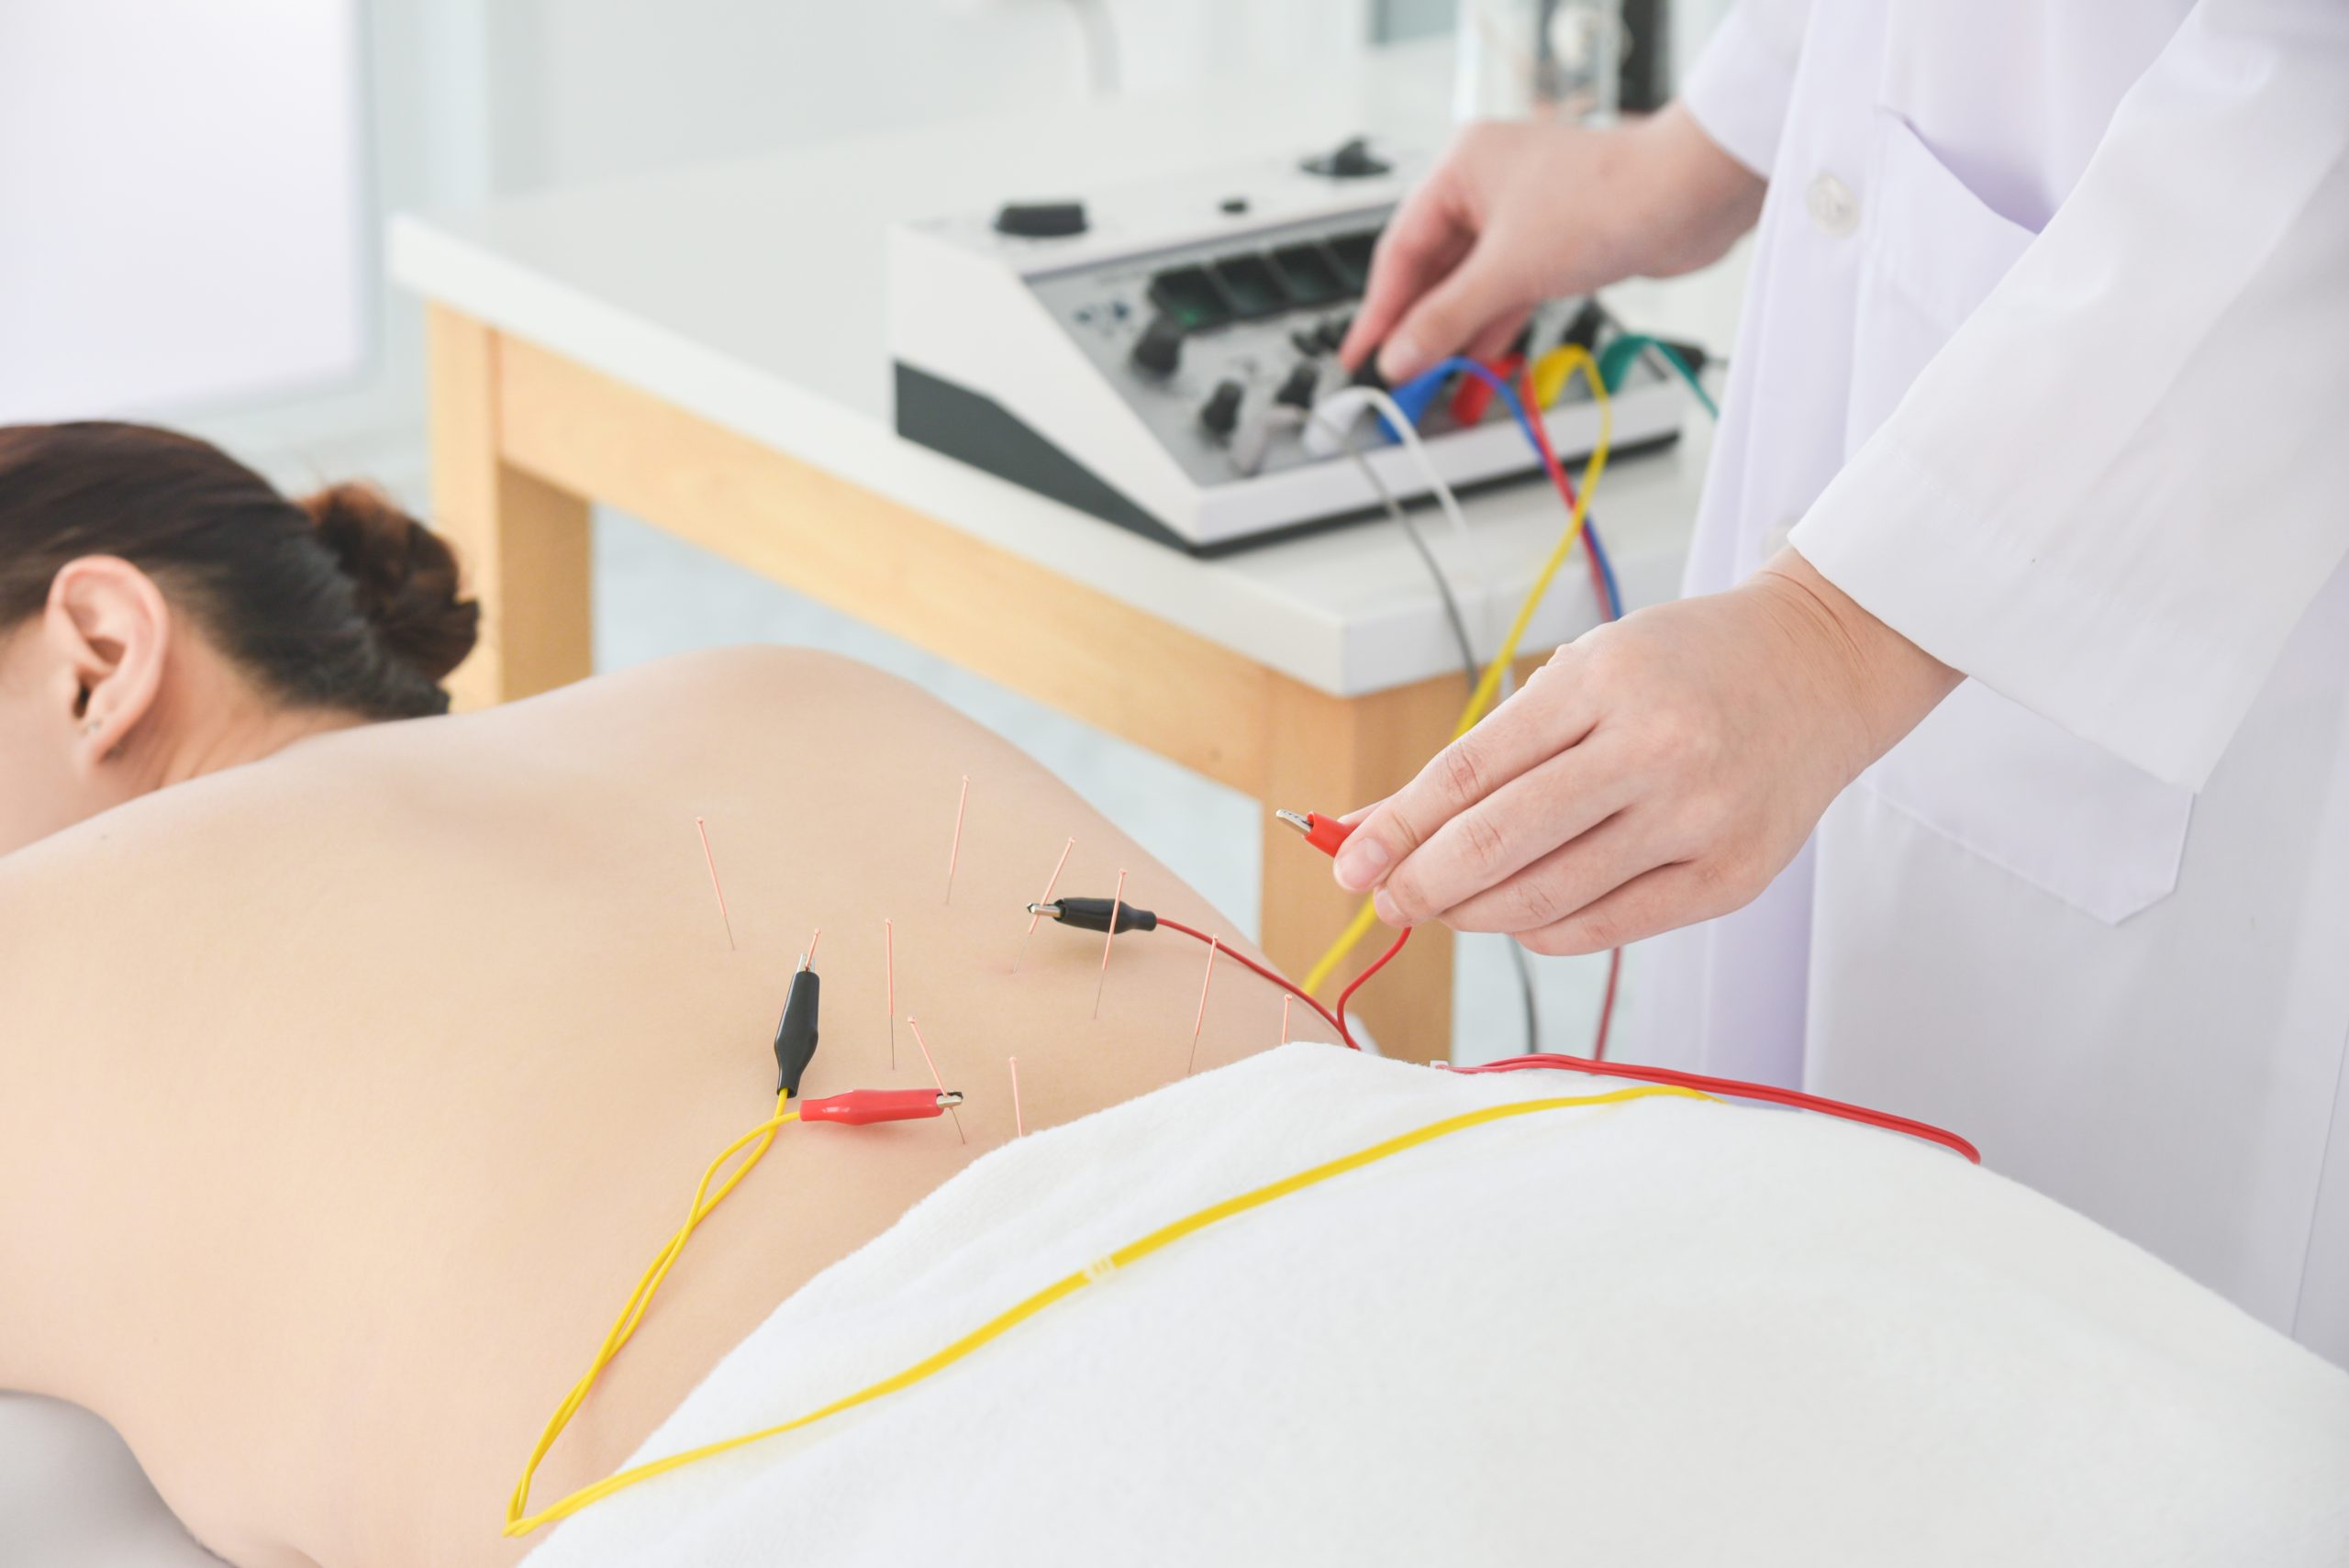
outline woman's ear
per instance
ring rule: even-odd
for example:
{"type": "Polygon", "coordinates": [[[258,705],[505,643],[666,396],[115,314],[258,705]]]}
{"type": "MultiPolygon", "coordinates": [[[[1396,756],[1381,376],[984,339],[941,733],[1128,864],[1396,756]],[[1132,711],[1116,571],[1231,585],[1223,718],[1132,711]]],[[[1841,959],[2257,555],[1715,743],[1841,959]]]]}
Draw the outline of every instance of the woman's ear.
{"type": "Polygon", "coordinates": [[[152,711],[162,686],[173,630],[170,607],[154,582],[135,565],[114,557],[95,556],[71,562],[53,578],[41,626],[54,668],[64,676],[60,695],[72,705],[72,720],[79,731],[75,760],[83,772],[95,772],[152,711]]]}

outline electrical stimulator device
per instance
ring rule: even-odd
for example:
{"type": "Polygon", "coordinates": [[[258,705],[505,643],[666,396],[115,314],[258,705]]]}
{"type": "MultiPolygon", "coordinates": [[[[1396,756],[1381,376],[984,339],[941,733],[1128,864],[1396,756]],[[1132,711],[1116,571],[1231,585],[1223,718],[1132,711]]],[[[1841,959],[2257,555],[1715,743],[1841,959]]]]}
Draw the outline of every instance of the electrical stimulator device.
{"type": "MultiPolygon", "coordinates": [[[[1194,554],[1219,553],[1378,511],[1375,484],[1309,412],[1350,382],[1334,353],[1359,302],[1380,229],[1428,161],[1354,140],[1332,151],[897,226],[889,236],[887,292],[896,428],[903,436],[1194,554]]],[[[1431,465],[1455,489],[1541,473],[1506,408],[1480,398],[1438,400],[1419,425],[1431,465]]],[[[1668,373],[1645,357],[1631,363],[1612,398],[1612,450],[1619,453],[1673,439],[1686,409],[1668,373]]],[[[1519,349],[1536,355],[1567,339],[1596,350],[1615,328],[1592,301],[1564,300],[1539,308],[1519,349]]],[[[1569,461],[1589,453],[1598,437],[1598,414],[1588,385],[1575,378],[1543,416],[1556,453],[1569,461]]],[[[1396,495],[1425,495],[1426,475],[1372,418],[1352,436],[1396,495]]]]}

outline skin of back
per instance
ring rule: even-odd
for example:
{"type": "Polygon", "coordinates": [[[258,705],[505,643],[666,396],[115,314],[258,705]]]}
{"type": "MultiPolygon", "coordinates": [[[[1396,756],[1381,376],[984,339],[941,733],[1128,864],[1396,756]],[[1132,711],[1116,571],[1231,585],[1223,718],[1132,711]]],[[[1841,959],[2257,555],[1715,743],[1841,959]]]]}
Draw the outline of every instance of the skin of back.
{"type": "MultiPolygon", "coordinates": [[[[821,927],[822,1042],[805,1095],[930,1082],[905,1014],[918,1017],[947,1084],[970,1095],[955,1122],[787,1129],[760,1169],[704,1228],[648,1318],[540,1473],[536,1498],[549,1501],[616,1469],[714,1363],[797,1287],[1015,1130],[1007,1058],[1017,1056],[1030,1132],[1143,1094],[1185,1073],[1207,950],[1174,933],[1120,935],[1094,1019],[1102,939],[1044,923],[1023,946],[1026,910],[1073,836],[1060,892],[1108,894],[1122,868],[1132,901],[1229,937],[1231,924],[1029,758],[905,683],[818,654],[755,649],[678,658],[484,713],[344,730],[133,802],[0,860],[0,1385],[68,1397],[112,1420],[198,1539],[245,1566],[509,1563],[534,1543],[500,1539],[505,1497],[548,1413],[588,1361],[639,1273],[680,1220],[707,1161],[774,1106],[773,1031],[796,959],[821,927]],[[732,918],[730,949],[695,827],[703,817],[732,918]],[[892,1069],[883,920],[894,922],[897,1026],[892,1069]],[[971,786],[950,905],[946,872],[962,775],[971,786]]],[[[1197,1054],[1201,1071],[1277,1043],[1279,994],[1232,966],[1214,987],[1197,1054]]]]}

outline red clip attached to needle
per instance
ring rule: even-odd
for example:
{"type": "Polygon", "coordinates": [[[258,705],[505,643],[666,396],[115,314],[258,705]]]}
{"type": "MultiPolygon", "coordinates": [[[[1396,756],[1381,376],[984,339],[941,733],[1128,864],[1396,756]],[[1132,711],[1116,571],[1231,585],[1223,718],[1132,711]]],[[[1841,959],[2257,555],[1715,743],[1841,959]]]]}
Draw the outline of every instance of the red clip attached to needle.
{"type": "Polygon", "coordinates": [[[963,1099],[960,1092],[911,1089],[904,1090],[855,1090],[819,1099],[803,1101],[796,1107],[802,1122],[829,1122],[854,1125],[937,1118],[963,1099]]]}

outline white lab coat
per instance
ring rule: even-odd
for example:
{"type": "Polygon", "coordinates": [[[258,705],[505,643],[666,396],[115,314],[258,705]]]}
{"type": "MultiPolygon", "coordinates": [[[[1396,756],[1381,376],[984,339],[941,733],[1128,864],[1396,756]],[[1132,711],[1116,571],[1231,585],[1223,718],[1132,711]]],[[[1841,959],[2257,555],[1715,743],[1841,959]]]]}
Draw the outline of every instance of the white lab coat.
{"type": "Polygon", "coordinates": [[[1687,588],[1712,592],[1744,577],[1787,539],[1870,611],[1972,679],[1834,805],[1805,854],[1748,910],[1652,944],[1631,1052],[1810,1087],[1948,1124],[1977,1140],[1990,1162],[2132,1238],[2334,1359],[2349,1362],[2349,0],[1747,0],[1725,20],[1684,95],[1710,135],[1771,182],[1687,588]]]}

